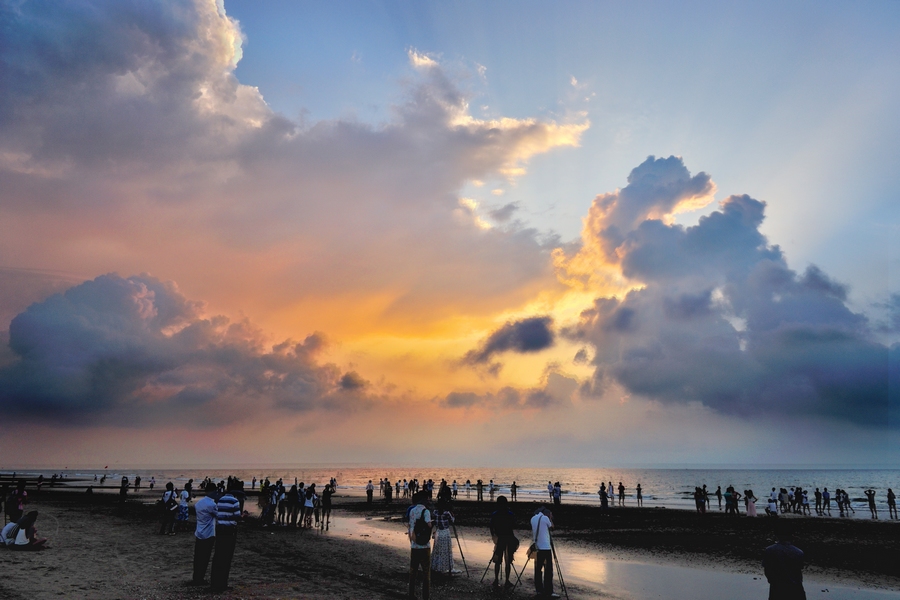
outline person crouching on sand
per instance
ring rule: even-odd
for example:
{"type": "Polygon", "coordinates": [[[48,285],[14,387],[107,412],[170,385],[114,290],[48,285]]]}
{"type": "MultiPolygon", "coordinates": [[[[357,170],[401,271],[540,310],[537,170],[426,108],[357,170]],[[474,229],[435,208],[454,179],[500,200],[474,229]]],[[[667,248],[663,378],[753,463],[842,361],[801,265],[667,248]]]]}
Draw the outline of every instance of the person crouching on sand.
{"type": "Polygon", "coordinates": [[[44,548],[47,541],[45,538],[38,538],[36,529],[34,526],[38,515],[38,511],[32,511],[21,517],[17,522],[9,522],[0,532],[0,538],[7,548],[15,550],[38,550],[44,548]]]}

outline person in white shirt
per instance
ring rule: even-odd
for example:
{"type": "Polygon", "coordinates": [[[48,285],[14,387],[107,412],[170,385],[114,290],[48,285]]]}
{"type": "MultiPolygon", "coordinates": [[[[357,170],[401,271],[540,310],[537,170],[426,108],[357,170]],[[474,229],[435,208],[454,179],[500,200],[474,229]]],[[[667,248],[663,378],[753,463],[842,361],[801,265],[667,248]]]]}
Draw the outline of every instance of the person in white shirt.
{"type": "Polygon", "coordinates": [[[193,574],[192,585],[204,585],[206,572],[208,568],[215,543],[215,533],[217,510],[216,502],[218,495],[216,491],[211,495],[205,496],[198,501],[195,506],[196,516],[195,545],[193,567],[193,574]]]}
{"type": "Polygon", "coordinates": [[[541,507],[531,519],[533,542],[537,551],[535,559],[534,582],[537,595],[542,597],[559,598],[558,594],[553,593],[553,557],[550,531],[553,527],[552,512],[546,507],[541,507]]]}
{"type": "Polygon", "coordinates": [[[189,509],[189,503],[191,500],[191,493],[185,487],[179,494],[179,504],[176,517],[176,528],[180,531],[188,531],[189,509]]]}
{"type": "Polygon", "coordinates": [[[425,505],[426,492],[417,492],[412,499],[412,506],[408,514],[408,532],[411,550],[408,597],[412,599],[416,598],[415,590],[417,575],[419,568],[423,571],[422,594],[423,600],[428,600],[430,596],[431,550],[431,540],[433,528],[431,513],[425,505]],[[415,523],[421,519],[421,524],[417,527],[415,523]]]}

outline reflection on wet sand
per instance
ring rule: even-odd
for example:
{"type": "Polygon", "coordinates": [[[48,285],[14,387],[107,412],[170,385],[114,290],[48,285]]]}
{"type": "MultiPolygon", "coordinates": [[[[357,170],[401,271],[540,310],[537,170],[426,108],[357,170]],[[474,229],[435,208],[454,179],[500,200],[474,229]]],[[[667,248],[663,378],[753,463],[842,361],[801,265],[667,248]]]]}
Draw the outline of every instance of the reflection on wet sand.
{"type": "MultiPolygon", "coordinates": [[[[738,573],[725,570],[705,569],[669,564],[613,559],[600,552],[579,547],[557,539],[557,551],[570,598],[598,598],[622,600],[641,600],[650,598],[664,600],[690,598],[694,600],[756,600],[767,597],[768,585],[760,567],[757,573],[738,573]]],[[[379,519],[368,520],[357,517],[332,516],[331,534],[368,541],[408,551],[408,539],[401,523],[379,519]]],[[[900,592],[869,589],[822,583],[806,578],[807,597],[827,593],[828,600],[900,600],[900,592]]],[[[458,527],[461,545],[473,577],[477,578],[490,559],[493,547],[486,531],[465,527],[458,527]]],[[[519,551],[514,565],[518,574],[526,566],[518,588],[527,594],[533,590],[533,563],[525,564],[525,552],[519,551]]],[[[531,540],[522,539],[523,550],[531,540]]],[[[454,546],[454,561],[459,559],[454,546]]]]}

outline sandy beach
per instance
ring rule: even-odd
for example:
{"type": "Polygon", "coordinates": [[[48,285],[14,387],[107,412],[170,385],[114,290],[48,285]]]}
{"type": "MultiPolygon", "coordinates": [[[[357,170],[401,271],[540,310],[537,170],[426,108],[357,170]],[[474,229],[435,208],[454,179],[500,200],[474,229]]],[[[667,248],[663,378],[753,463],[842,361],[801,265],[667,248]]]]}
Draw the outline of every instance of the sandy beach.
{"type": "MultiPolygon", "coordinates": [[[[32,494],[29,509],[40,511],[39,534],[50,538],[50,549],[30,553],[2,552],[4,577],[0,580],[0,598],[211,598],[207,589],[189,587],[194,538],[191,531],[169,537],[156,535],[158,524],[154,492],[131,493],[123,506],[114,493],[96,493],[92,497],[73,489],[45,489],[39,494],[32,494]]],[[[262,529],[253,517],[241,526],[229,590],[221,598],[400,598],[405,596],[408,558],[401,520],[406,504],[367,504],[356,497],[335,497],[335,518],[328,530],[262,529]]],[[[625,508],[603,518],[594,506],[564,505],[556,509],[556,540],[568,578],[569,597],[641,598],[641,591],[616,588],[595,576],[609,564],[679,567],[681,574],[716,572],[741,576],[761,587],[759,562],[763,548],[771,542],[771,528],[766,519],[730,518],[714,513],[701,518],[689,511],[625,508]]],[[[898,566],[900,522],[797,518],[797,544],[807,552],[807,577],[828,584],[875,591],[900,591],[898,566]]],[[[471,576],[434,579],[433,598],[496,598],[487,584],[479,581],[489,553],[487,526],[492,504],[460,500],[455,509],[471,576]]],[[[528,521],[537,503],[517,503],[512,506],[519,519],[519,539],[529,539],[528,521]]],[[[501,595],[508,598],[532,598],[528,568],[518,589],[501,595]]],[[[516,562],[520,570],[525,558],[521,550],[516,562]]],[[[643,579],[659,577],[651,570],[643,579]]],[[[255,506],[253,495],[247,505],[255,506]]]]}

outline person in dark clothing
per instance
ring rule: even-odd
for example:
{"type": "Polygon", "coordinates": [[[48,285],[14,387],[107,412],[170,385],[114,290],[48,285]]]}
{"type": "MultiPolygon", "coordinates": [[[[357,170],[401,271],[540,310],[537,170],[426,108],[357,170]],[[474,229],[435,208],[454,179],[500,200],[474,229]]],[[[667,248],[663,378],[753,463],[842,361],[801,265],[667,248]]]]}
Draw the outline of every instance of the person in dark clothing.
{"type": "Polygon", "coordinates": [[[236,544],[237,523],[242,519],[241,501],[237,496],[243,496],[243,482],[229,478],[227,489],[226,493],[217,500],[215,534],[216,539],[210,579],[210,589],[214,592],[221,592],[227,589],[231,565],[236,544]]]}
{"type": "Polygon", "coordinates": [[[806,596],[802,581],[803,553],[800,549],[792,545],[792,532],[787,522],[779,520],[776,529],[776,543],[766,548],[764,552],[763,565],[765,574],[770,586],[768,600],[806,600],[806,596]]]}
{"type": "Polygon", "coordinates": [[[501,562],[505,562],[505,571],[506,587],[513,587],[510,578],[511,566],[514,558],[514,554],[518,548],[519,541],[514,534],[515,517],[508,507],[507,497],[501,495],[497,499],[497,510],[491,515],[490,526],[491,535],[494,542],[494,549],[492,560],[495,564],[495,577],[493,587],[499,587],[499,582],[501,562]]]}

